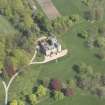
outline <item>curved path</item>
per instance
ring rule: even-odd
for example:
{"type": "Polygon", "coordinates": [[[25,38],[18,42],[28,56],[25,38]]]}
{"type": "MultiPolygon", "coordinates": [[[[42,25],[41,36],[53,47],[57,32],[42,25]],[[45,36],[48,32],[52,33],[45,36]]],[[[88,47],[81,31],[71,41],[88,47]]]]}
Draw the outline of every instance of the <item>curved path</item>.
{"type": "Polygon", "coordinates": [[[18,76],[19,72],[18,72],[14,74],[10,80],[8,84],[5,84],[7,83],[3,80],[2,79],[2,83],[4,87],[5,93],[5,105],[7,105],[8,101],[8,93],[10,86],[15,78],[18,76]]]}
{"type": "Polygon", "coordinates": [[[37,53],[36,49],[34,53],[34,54],[29,64],[28,65],[32,64],[36,57],[37,53]]]}
{"type": "MultiPolygon", "coordinates": [[[[47,63],[51,61],[55,60],[64,56],[68,53],[68,50],[66,49],[64,50],[63,50],[59,53],[58,54],[54,54],[50,57],[51,56],[45,56],[45,57],[44,61],[38,62],[32,62],[29,64],[42,64],[47,63]]],[[[34,60],[35,60],[35,59],[34,58],[34,60]]]]}

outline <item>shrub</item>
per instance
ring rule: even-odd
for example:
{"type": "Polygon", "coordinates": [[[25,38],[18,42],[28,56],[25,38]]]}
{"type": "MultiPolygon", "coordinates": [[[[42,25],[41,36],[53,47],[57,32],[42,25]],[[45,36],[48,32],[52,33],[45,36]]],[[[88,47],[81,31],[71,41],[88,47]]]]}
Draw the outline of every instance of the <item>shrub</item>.
{"type": "Polygon", "coordinates": [[[52,80],[50,84],[51,89],[54,90],[58,91],[61,90],[62,86],[61,81],[59,80],[52,80]]]}
{"type": "Polygon", "coordinates": [[[12,100],[10,104],[11,105],[18,105],[18,104],[17,100],[12,100]]]}
{"type": "Polygon", "coordinates": [[[96,90],[96,95],[100,97],[104,97],[105,95],[105,87],[97,87],[96,90]]]}
{"type": "Polygon", "coordinates": [[[76,86],[76,84],[74,80],[72,78],[71,80],[67,80],[67,84],[69,88],[70,87],[75,88],[76,86]]]}
{"type": "Polygon", "coordinates": [[[18,105],[25,105],[24,101],[20,100],[18,100],[18,105]]]}
{"type": "Polygon", "coordinates": [[[37,92],[36,93],[39,97],[46,96],[47,92],[47,90],[43,85],[39,85],[38,89],[37,87],[37,92]]]}
{"type": "Polygon", "coordinates": [[[101,77],[101,83],[104,87],[105,85],[105,74],[102,74],[101,77]]]}
{"type": "Polygon", "coordinates": [[[89,36],[87,31],[85,31],[81,33],[78,33],[78,36],[84,39],[87,39],[89,36]]]}
{"type": "Polygon", "coordinates": [[[105,60],[105,51],[100,51],[97,55],[96,53],[96,57],[102,60],[105,60]]]}
{"type": "Polygon", "coordinates": [[[73,15],[69,17],[70,19],[71,20],[73,21],[71,22],[79,22],[80,18],[79,19],[79,15],[75,14],[76,15],[73,15]]]}
{"type": "Polygon", "coordinates": [[[96,40],[96,45],[99,47],[104,47],[105,49],[105,37],[98,37],[96,40]]]}
{"type": "Polygon", "coordinates": [[[69,88],[65,88],[67,89],[64,89],[64,95],[67,96],[73,96],[74,94],[74,93],[73,89],[69,88]]]}
{"type": "Polygon", "coordinates": [[[56,100],[60,100],[64,99],[64,94],[60,91],[55,91],[54,94],[54,99],[56,100]]]}
{"type": "Polygon", "coordinates": [[[35,94],[31,94],[30,96],[29,94],[29,98],[28,96],[30,104],[33,105],[37,104],[38,100],[37,101],[37,96],[35,94]]]}

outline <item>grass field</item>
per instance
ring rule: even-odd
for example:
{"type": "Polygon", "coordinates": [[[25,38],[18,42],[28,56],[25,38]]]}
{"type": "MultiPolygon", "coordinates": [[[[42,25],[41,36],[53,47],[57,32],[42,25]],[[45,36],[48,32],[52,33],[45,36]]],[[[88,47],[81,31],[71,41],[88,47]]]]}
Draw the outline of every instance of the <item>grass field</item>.
{"type": "Polygon", "coordinates": [[[57,0],[52,0],[55,5],[61,13],[61,14],[65,15],[78,14],[83,15],[83,11],[86,10],[86,6],[85,8],[84,6],[81,2],[81,0],[75,0],[77,1],[71,0],[61,0],[63,1],[57,0]]]}
{"type": "MultiPolygon", "coordinates": [[[[52,78],[55,78],[63,80],[67,80],[73,77],[73,73],[72,66],[79,63],[84,62],[91,65],[94,69],[95,72],[100,72],[105,73],[104,69],[105,67],[105,62],[101,61],[100,60],[96,58],[94,54],[96,53],[98,49],[89,49],[84,46],[84,40],[78,37],[77,38],[77,33],[87,28],[88,27],[92,27],[97,25],[95,24],[91,25],[91,24],[85,21],[83,21],[83,22],[76,25],[71,28],[70,31],[62,35],[58,38],[61,38],[65,46],[69,51],[68,55],[63,58],[59,59],[58,62],[56,62],[54,61],[47,64],[39,65],[34,65],[28,68],[30,69],[27,71],[15,80],[11,87],[10,91],[9,92],[9,99],[12,99],[17,97],[22,93],[20,92],[24,92],[28,94],[31,93],[32,89],[32,88],[35,84],[37,79],[43,79],[48,80],[52,78]]],[[[39,105],[104,105],[105,103],[105,99],[100,99],[97,97],[85,92],[78,89],[74,97],[66,98],[64,100],[56,102],[51,99],[48,99],[38,104],[39,105]]],[[[53,0],[53,1],[55,5],[61,13],[63,15],[80,14],[80,16],[83,16],[83,10],[86,9],[86,8],[82,6],[81,2],[80,1],[82,0],[53,0]]],[[[2,87],[0,83],[0,100],[2,103],[4,94],[3,96],[2,87]]],[[[2,105],[1,103],[0,105],[2,105]]]]}

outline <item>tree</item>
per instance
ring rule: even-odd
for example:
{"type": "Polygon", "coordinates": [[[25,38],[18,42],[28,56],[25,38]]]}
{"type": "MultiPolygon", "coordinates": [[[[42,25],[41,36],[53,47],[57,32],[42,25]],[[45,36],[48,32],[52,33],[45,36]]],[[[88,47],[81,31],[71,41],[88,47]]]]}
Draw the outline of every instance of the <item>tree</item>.
{"type": "Polygon", "coordinates": [[[37,96],[35,94],[31,94],[30,96],[29,94],[29,101],[31,105],[33,105],[37,104],[38,100],[37,101],[37,96]]]}
{"type": "Polygon", "coordinates": [[[78,36],[84,39],[87,39],[89,36],[87,31],[85,31],[81,33],[78,33],[78,36]]]}
{"type": "Polygon", "coordinates": [[[76,70],[76,75],[75,75],[77,86],[83,89],[90,89],[92,86],[92,82],[94,74],[93,69],[91,66],[84,63],[83,63],[79,65],[77,65],[76,70]]]}
{"type": "Polygon", "coordinates": [[[76,86],[75,80],[73,79],[69,80],[67,80],[67,86],[70,87],[75,88],[76,86]]]}
{"type": "Polygon", "coordinates": [[[18,104],[17,100],[12,100],[10,104],[11,105],[18,105],[18,104]]]}
{"type": "Polygon", "coordinates": [[[77,81],[77,86],[82,89],[89,90],[87,89],[91,88],[91,78],[89,76],[88,78],[86,74],[80,74],[82,75],[77,75],[76,79],[77,81]]]}
{"type": "Polygon", "coordinates": [[[22,100],[18,100],[18,105],[25,105],[24,101],[22,100]]]}
{"type": "Polygon", "coordinates": [[[24,6],[22,0],[10,0],[11,2],[11,4],[10,4],[12,8],[16,11],[20,13],[24,8],[24,6]]]}
{"type": "Polygon", "coordinates": [[[104,97],[105,95],[105,87],[97,87],[96,90],[96,94],[100,97],[104,97]]]}
{"type": "Polygon", "coordinates": [[[54,94],[54,99],[57,100],[63,100],[64,98],[64,94],[60,91],[55,91],[54,94]]]}
{"type": "Polygon", "coordinates": [[[23,101],[19,99],[20,100],[12,100],[10,103],[10,105],[25,105],[24,101],[23,101]]]}
{"type": "Polygon", "coordinates": [[[101,50],[96,54],[96,58],[97,57],[102,60],[104,61],[105,59],[105,50],[101,50]]]}
{"type": "Polygon", "coordinates": [[[7,0],[0,0],[0,10],[2,7],[2,9],[6,8],[8,4],[7,0]]]}
{"type": "Polygon", "coordinates": [[[73,89],[69,88],[65,88],[67,89],[64,89],[64,95],[67,96],[73,96],[74,94],[74,93],[73,89]]]}
{"type": "Polygon", "coordinates": [[[104,8],[105,10],[104,5],[105,1],[103,0],[83,0],[82,2],[88,7],[89,11],[90,15],[91,13],[92,20],[100,21],[101,20],[102,22],[104,15],[104,8]]]}
{"type": "Polygon", "coordinates": [[[37,92],[36,93],[39,97],[46,96],[47,92],[47,90],[43,85],[39,85],[37,89],[37,92]]]}
{"type": "Polygon", "coordinates": [[[27,14],[25,14],[23,18],[24,26],[26,29],[31,29],[32,28],[34,24],[33,20],[31,16],[27,14]]]}
{"type": "Polygon", "coordinates": [[[105,48],[105,37],[98,37],[96,41],[96,44],[100,47],[105,48]]]}
{"type": "Polygon", "coordinates": [[[12,57],[12,61],[16,68],[23,67],[23,66],[28,64],[29,62],[30,55],[25,51],[22,49],[16,49],[15,51],[14,49],[14,54],[16,54],[12,57]],[[23,58],[23,59],[22,60],[22,58],[23,58]]]}
{"type": "Polygon", "coordinates": [[[104,87],[105,85],[105,74],[102,74],[101,77],[101,83],[104,87]]]}
{"type": "Polygon", "coordinates": [[[3,64],[5,57],[6,53],[5,52],[5,47],[4,43],[0,42],[0,71],[3,67],[4,63],[3,64]]]}
{"type": "Polygon", "coordinates": [[[52,80],[50,84],[51,89],[54,90],[58,91],[61,90],[62,86],[61,81],[59,80],[52,80]]]}
{"type": "Polygon", "coordinates": [[[10,20],[13,16],[12,10],[10,6],[7,6],[6,10],[5,8],[5,14],[10,20]]]}
{"type": "Polygon", "coordinates": [[[80,18],[79,20],[79,15],[75,15],[77,14],[73,15],[69,17],[70,19],[71,20],[73,21],[71,22],[79,22],[80,18]]]}
{"type": "Polygon", "coordinates": [[[10,57],[6,57],[5,61],[4,66],[5,71],[8,76],[11,77],[16,73],[16,70],[12,62],[10,57]]]}

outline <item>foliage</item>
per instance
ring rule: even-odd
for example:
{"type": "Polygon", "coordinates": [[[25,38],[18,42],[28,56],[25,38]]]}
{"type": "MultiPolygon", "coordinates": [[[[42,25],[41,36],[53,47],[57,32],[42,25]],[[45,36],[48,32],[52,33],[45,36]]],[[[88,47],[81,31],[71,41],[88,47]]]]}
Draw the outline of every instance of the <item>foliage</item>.
{"type": "Polygon", "coordinates": [[[98,21],[102,21],[104,18],[104,8],[105,10],[104,6],[105,2],[104,0],[99,1],[101,0],[82,0],[83,3],[87,6],[89,11],[88,12],[91,16],[93,18],[91,18],[94,22],[94,20],[98,21]]]}
{"type": "Polygon", "coordinates": [[[32,105],[33,105],[37,104],[38,100],[37,101],[37,96],[35,94],[31,94],[30,96],[29,94],[29,100],[31,104],[32,105]]]}
{"type": "Polygon", "coordinates": [[[12,105],[18,105],[18,104],[17,100],[11,100],[13,101],[9,104],[12,105]]]}
{"type": "Polygon", "coordinates": [[[73,22],[71,18],[68,16],[62,16],[60,17],[59,17],[52,21],[52,25],[53,29],[55,32],[59,32],[60,34],[61,31],[65,31],[65,32],[70,28],[68,27],[72,26],[73,22]]]}
{"type": "Polygon", "coordinates": [[[19,68],[17,67],[22,67],[28,64],[29,62],[29,57],[30,55],[28,53],[21,49],[20,51],[20,49],[16,49],[15,51],[14,49],[14,56],[12,57],[12,61],[15,66],[15,67],[19,68]],[[22,60],[22,58],[23,58],[23,59],[22,60]]]}
{"type": "Polygon", "coordinates": [[[95,89],[97,96],[101,97],[105,97],[105,87],[96,87],[96,91],[95,89]]]}
{"type": "Polygon", "coordinates": [[[77,87],[76,86],[75,80],[73,79],[69,79],[71,80],[67,80],[67,86],[73,88],[77,87]]]}
{"type": "Polygon", "coordinates": [[[87,39],[89,36],[87,31],[83,31],[85,32],[78,33],[78,36],[82,38],[87,39]]]}
{"type": "Polygon", "coordinates": [[[0,50],[1,48],[0,55],[0,71],[2,69],[4,64],[3,63],[5,56],[5,46],[1,41],[0,44],[0,50]]]}
{"type": "Polygon", "coordinates": [[[10,105],[25,105],[24,101],[23,101],[19,99],[20,100],[12,100],[10,103],[10,105]]]}
{"type": "Polygon", "coordinates": [[[54,94],[54,99],[57,100],[63,100],[64,98],[64,94],[63,93],[59,91],[55,91],[54,94]]]}
{"type": "Polygon", "coordinates": [[[32,18],[31,19],[30,15],[25,14],[23,19],[24,23],[24,27],[27,29],[31,29],[32,28],[34,24],[32,18]]]}
{"type": "Polygon", "coordinates": [[[104,50],[100,50],[96,55],[96,57],[104,61],[105,59],[105,50],[103,49],[104,50]]]}
{"type": "Polygon", "coordinates": [[[73,96],[74,94],[74,93],[73,89],[69,88],[65,88],[67,89],[64,89],[64,95],[67,96],[73,96]]]}
{"type": "Polygon", "coordinates": [[[76,69],[76,73],[75,78],[77,82],[77,86],[82,89],[88,90],[90,92],[95,94],[100,97],[104,97],[105,95],[104,83],[105,81],[104,75],[100,73],[94,73],[92,67],[85,64],[81,64],[83,65],[79,65],[79,67],[76,66],[75,71],[76,69]]]}
{"type": "Polygon", "coordinates": [[[60,80],[52,80],[50,84],[50,88],[53,90],[54,90],[58,91],[62,89],[62,85],[60,80]]]}
{"type": "Polygon", "coordinates": [[[98,37],[96,41],[96,42],[99,47],[104,47],[105,49],[105,38],[103,37],[98,37]]]}
{"type": "Polygon", "coordinates": [[[18,100],[18,105],[25,105],[25,102],[22,100],[18,100]]]}
{"type": "Polygon", "coordinates": [[[46,96],[47,92],[47,90],[43,85],[39,85],[37,89],[37,92],[36,93],[39,97],[46,96]]]}

